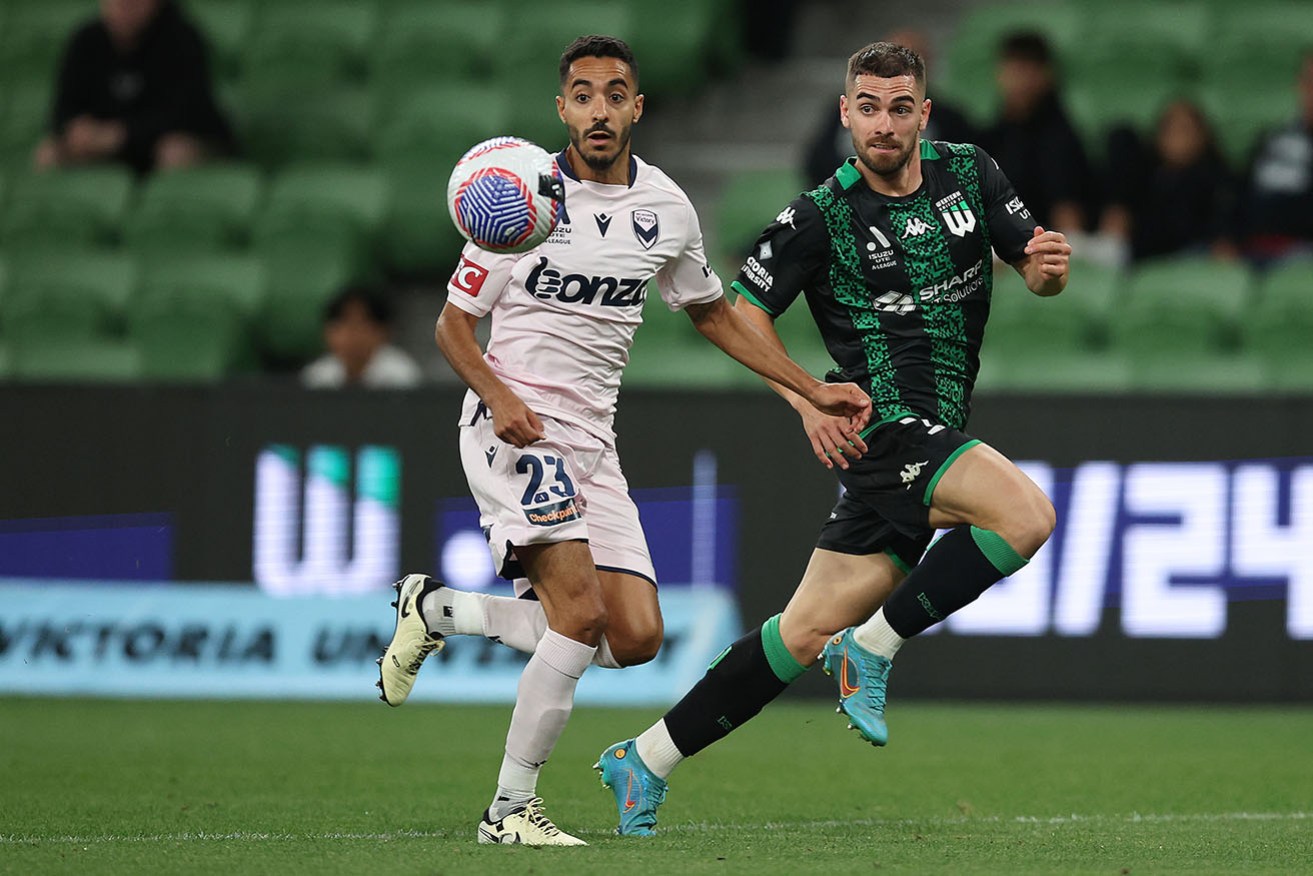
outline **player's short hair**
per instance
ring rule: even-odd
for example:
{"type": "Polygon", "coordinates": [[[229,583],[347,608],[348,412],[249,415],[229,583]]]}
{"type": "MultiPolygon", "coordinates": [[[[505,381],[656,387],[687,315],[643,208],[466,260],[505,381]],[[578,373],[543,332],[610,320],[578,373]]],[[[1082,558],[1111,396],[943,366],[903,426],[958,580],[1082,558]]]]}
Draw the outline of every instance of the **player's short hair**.
{"type": "Polygon", "coordinates": [[[887,78],[910,75],[924,91],[926,83],[926,72],[924,60],[912,49],[894,43],[881,41],[872,43],[860,49],[849,58],[845,82],[847,88],[851,88],[859,74],[887,78]]]}
{"type": "Polygon", "coordinates": [[[390,327],[393,320],[393,309],[390,301],[379,289],[365,285],[351,285],[342,289],[325,304],[323,312],[323,322],[328,325],[342,318],[349,304],[355,302],[363,306],[371,321],[385,327],[390,327]]]}
{"type": "Polygon", "coordinates": [[[595,34],[577,37],[562,53],[559,65],[559,76],[561,85],[565,86],[571,64],[580,58],[588,57],[615,58],[627,64],[636,88],[639,77],[638,65],[631,48],[626,42],[616,37],[595,34]]]}
{"type": "Polygon", "coordinates": [[[1020,61],[1051,68],[1054,64],[1054,56],[1051,46],[1043,35],[1035,31],[1018,31],[1007,34],[1001,41],[998,48],[998,59],[1004,61],[1020,61]]]}

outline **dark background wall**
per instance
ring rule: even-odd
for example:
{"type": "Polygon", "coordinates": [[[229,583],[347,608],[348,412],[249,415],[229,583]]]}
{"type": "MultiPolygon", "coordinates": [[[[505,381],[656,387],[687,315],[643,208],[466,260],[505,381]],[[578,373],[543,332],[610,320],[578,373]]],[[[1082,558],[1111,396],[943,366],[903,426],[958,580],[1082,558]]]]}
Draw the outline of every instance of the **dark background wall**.
{"type": "MultiPolygon", "coordinates": [[[[104,514],[168,513],[175,529],[173,568],[176,579],[251,581],[254,460],[270,444],[392,445],[403,459],[400,507],[402,566],[425,569],[434,557],[433,501],[467,493],[456,450],[457,390],[309,394],[295,387],[155,388],[9,387],[0,385],[0,520],[104,514]]],[[[1092,636],[989,636],[948,634],[912,643],[903,651],[893,685],[900,695],[1071,698],[1266,700],[1313,699],[1313,642],[1289,636],[1283,586],[1279,582],[1256,598],[1228,602],[1226,628],[1220,639],[1130,638],[1123,634],[1114,597],[1092,636]]],[[[689,485],[694,453],[709,448],[718,458],[720,483],[734,485],[740,501],[738,587],[745,625],[751,626],[781,609],[806,564],[818,526],[836,497],[835,479],[813,460],[793,412],[766,392],[678,393],[634,390],[624,394],[617,423],[620,452],[633,488],[689,485]]],[[[1307,436],[1313,433],[1313,404],[1308,399],[1045,397],[978,398],[971,431],[1016,459],[1042,461],[1061,469],[1095,459],[1115,462],[1273,460],[1312,456],[1307,436]]],[[[828,685],[817,672],[797,687],[802,694],[829,694],[828,685]]]]}

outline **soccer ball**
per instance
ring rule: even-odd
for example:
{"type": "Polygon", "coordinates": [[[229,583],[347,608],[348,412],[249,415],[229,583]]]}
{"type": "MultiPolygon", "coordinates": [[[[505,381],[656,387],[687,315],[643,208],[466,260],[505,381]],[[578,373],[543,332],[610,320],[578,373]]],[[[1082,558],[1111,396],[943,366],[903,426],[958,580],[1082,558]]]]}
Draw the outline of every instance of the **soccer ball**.
{"type": "Polygon", "coordinates": [[[535,144],[515,137],[498,137],[475,145],[458,161],[449,180],[447,194],[449,211],[453,222],[464,237],[483,249],[500,253],[524,252],[537,246],[547,239],[564,213],[564,183],[553,156],[535,144]]]}

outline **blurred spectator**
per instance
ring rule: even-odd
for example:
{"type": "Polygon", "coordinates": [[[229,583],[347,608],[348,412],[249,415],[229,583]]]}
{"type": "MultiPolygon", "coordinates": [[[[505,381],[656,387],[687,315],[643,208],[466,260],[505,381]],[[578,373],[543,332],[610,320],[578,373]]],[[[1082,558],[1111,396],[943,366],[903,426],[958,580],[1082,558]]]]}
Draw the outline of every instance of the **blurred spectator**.
{"type": "Polygon", "coordinates": [[[217,108],[212,92],[205,44],[199,32],[184,17],[173,0],[100,0],[100,17],[79,27],[68,42],[61,64],[51,121],[51,133],[36,148],[35,163],[39,169],[98,161],[122,161],[139,171],[193,165],[209,156],[232,152],[234,144],[230,127],[217,108]]]}
{"type": "Polygon", "coordinates": [[[324,337],[329,353],[305,367],[302,372],[302,383],[309,388],[319,389],[359,386],[370,388],[403,388],[415,386],[422,381],[421,369],[408,354],[390,344],[392,313],[387,300],[376,291],[363,287],[348,287],[329,302],[324,312],[324,337]]]}
{"type": "Polygon", "coordinates": [[[1313,53],[1312,49],[1303,56],[1297,76],[1300,116],[1284,126],[1264,136],[1257,147],[1243,187],[1236,214],[1235,239],[1241,253],[1261,266],[1291,255],[1307,255],[1313,252],[1313,53]]]}
{"type": "Polygon", "coordinates": [[[1043,36],[1032,32],[1018,32],[1005,37],[1000,45],[996,74],[1001,100],[1000,117],[982,134],[979,144],[995,159],[1041,226],[1065,232],[1084,230],[1090,168],[1084,149],[1061,104],[1053,53],[1043,36]]]}
{"type": "Polygon", "coordinates": [[[1201,108],[1189,100],[1181,99],[1170,102],[1158,117],[1152,141],[1147,143],[1132,128],[1116,128],[1109,137],[1108,162],[1109,166],[1108,203],[1101,218],[1100,230],[1129,244],[1132,259],[1142,259],[1189,250],[1206,251],[1224,236],[1225,215],[1233,203],[1236,181],[1218,147],[1212,127],[1201,108]]]}
{"type": "MultiPolygon", "coordinates": [[[[803,168],[809,184],[818,185],[834,173],[841,163],[854,153],[851,132],[841,124],[837,97],[826,102],[826,109],[807,149],[803,168]]],[[[931,87],[926,95],[931,98],[931,110],[926,129],[922,133],[923,139],[965,143],[977,143],[978,132],[962,113],[949,102],[935,98],[931,87]]],[[[893,32],[886,37],[887,41],[910,48],[922,57],[928,70],[933,70],[929,40],[923,32],[908,29],[893,32]]]]}

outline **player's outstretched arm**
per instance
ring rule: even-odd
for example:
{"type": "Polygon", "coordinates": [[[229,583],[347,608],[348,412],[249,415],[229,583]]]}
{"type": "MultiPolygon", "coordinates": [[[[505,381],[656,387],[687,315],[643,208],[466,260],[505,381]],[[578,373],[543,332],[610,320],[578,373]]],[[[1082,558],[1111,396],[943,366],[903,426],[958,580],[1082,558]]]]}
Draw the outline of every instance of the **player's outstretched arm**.
{"type": "Polygon", "coordinates": [[[789,358],[767,314],[749,305],[747,309],[760,315],[759,321],[744,313],[739,305],[731,308],[723,297],[714,302],[688,308],[690,317],[701,333],[731,356],[756,372],[799,413],[818,459],[829,469],[835,464],[847,468],[846,457],[858,458],[867,449],[858,434],[870,417],[870,400],[855,383],[828,384],[813,378],[789,358]],[[781,377],[792,377],[788,383],[781,377]]]}
{"type": "Polygon", "coordinates": [[[475,333],[478,317],[448,303],[441,312],[435,328],[435,341],[446,359],[459,376],[480,398],[492,413],[495,435],[516,447],[524,447],[544,437],[543,424],[536,414],[494,374],[485,361],[475,333]]]}
{"type": "Polygon", "coordinates": [[[1024,279],[1029,290],[1038,295],[1046,297],[1056,295],[1064,290],[1069,276],[1069,261],[1072,250],[1063,233],[1052,231],[1047,231],[1041,226],[1036,226],[1031,240],[1027,242],[1024,257],[1012,264],[1024,279]]]}

